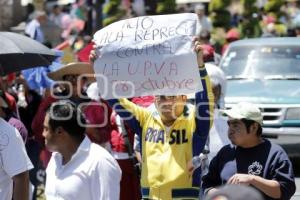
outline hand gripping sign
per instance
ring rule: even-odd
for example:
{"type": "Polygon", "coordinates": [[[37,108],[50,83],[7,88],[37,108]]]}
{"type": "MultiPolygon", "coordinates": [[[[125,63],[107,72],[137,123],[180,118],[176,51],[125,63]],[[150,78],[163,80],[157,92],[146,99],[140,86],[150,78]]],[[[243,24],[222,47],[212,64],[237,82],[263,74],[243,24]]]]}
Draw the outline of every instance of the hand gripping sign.
{"type": "Polygon", "coordinates": [[[94,67],[101,96],[105,99],[151,95],[173,95],[194,93],[202,90],[202,87],[198,71],[196,55],[192,47],[192,38],[195,34],[197,19],[196,14],[189,14],[181,14],[139,17],[120,21],[112,24],[96,32],[94,36],[94,40],[100,55],[98,59],[94,62],[94,67]]]}

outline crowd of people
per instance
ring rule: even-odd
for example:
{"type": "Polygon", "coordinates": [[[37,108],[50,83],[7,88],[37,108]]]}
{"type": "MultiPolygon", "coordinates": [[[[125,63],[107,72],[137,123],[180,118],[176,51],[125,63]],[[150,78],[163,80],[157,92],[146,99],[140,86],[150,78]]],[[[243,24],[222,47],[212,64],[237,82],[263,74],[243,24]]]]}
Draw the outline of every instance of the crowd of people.
{"type": "MultiPolygon", "coordinates": [[[[47,199],[85,199],[118,200],[159,199],[163,200],[176,199],[241,199],[240,195],[245,199],[291,199],[296,189],[292,164],[284,150],[279,146],[262,137],[263,116],[260,110],[252,103],[242,102],[225,111],[226,79],[224,72],[217,66],[222,53],[226,51],[228,44],[241,38],[237,29],[230,29],[226,35],[226,43],[218,54],[215,50],[211,37],[212,25],[205,13],[205,8],[202,4],[195,7],[195,12],[199,18],[199,28],[194,44],[194,51],[196,55],[203,91],[189,95],[166,96],[160,95],[105,100],[100,97],[94,76],[93,63],[98,57],[94,51],[89,37],[85,40],[80,34],[84,29],[86,18],[83,1],[79,1],[68,14],[55,4],[49,17],[44,11],[37,11],[31,15],[25,30],[26,35],[39,42],[47,44],[45,33],[41,27],[48,19],[62,30],[58,36],[60,41],[70,42],[75,31],[76,39],[73,47],[78,54],[76,62],[69,63],[46,74],[55,84],[41,93],[31,88],[22,73],[1,77],[0,88],[0,164],[0,199],[15,200],[37,199],[40,194],[40,184],[44,185],[44,194],[47,199]]],[[[263,37],[276,36],[271,24],[269,25],[263,37]]],[[[300,27],[300,23],[296,27],[296,34],[300,27]]]]}

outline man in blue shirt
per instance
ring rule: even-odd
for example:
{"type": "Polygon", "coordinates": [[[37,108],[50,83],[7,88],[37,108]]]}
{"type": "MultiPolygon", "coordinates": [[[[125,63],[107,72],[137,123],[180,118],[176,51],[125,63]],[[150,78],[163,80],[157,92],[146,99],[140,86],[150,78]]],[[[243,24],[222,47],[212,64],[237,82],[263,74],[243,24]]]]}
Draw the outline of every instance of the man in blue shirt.
{"type": "Polygon", "coordinates": [[[254,105],[250,103],[240,103],[232,107],[232,109],[223,111],[224,115],[228,116],[228,124],[229,128],[228,132],[228,136],[232,143],[222,148],[212,160],[209,167],[209,171],[207,175],[203,177],[203,188],[207,194],[211,194],[215,192],[218,186],[225,184],[239,184],[248,185],[258,190],[263,194],[265,199],[281,199],[286,200],[290,199],[295,192],[295,183],[292,165],[287,155],[280,146],[272,143],[268,140],[262,138],[262,115],[260,110],[254,105]]]}

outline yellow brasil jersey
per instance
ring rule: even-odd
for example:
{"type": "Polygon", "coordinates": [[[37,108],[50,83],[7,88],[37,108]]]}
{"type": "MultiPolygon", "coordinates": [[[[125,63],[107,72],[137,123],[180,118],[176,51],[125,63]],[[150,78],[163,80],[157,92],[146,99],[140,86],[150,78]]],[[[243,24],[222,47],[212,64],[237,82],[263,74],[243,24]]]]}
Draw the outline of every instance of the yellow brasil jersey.
{"type": "Polygon", "coordinates": [[[191,160],[193,156],[199,155],[202,151],[206,142],[210,127],[211,127],[213,118],[213,96],[211,87],[205,68],[200,71],[203,90],[195,95],[196,106],[186,105],[183,114],[175,120],[168,132],[162,122],[157,110],[151,111],[136,105],[126,99],[113,100],[109,100],[109,102],[117,112],[140,137],[141,153],[143,162],[141,180],[142,194],[143,198],[164,200],[179,199],[198,199],[199,195],[200,175],[200,169],[195,170],[194,174],[190,177],[187,167],[187,163],[191,160]]]}

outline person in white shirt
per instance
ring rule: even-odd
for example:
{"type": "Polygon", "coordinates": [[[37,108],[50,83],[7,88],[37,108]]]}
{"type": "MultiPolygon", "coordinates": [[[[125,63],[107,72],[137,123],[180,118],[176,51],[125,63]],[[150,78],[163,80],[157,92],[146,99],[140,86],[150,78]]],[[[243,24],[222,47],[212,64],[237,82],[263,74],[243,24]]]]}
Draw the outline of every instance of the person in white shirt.
{"type": "MultiPolygon", "coordinates": [[[[191,175],[194,171],[194,170],[201,166],[201,176],[205,176],[208,171],[209,164],[211,160],[215,157],[219,150],[224,146],[231,143],[227,136],[227,132],[228,128],[227,119],[224,118],[220,112],[220,109],[224,109],[224,100],[226,88],[226,77],[223,71],[219,67],[212,63],[205,63],[206,69],[211,82],[214,99],[214,119],[213,124],[210,130],[208,139],[207,140],[205,148],[206,152],[201,153],[199,156],[194,156],[188,163],[188,169],[191,175]]],[[[199,195],[199,199],[203,199],[203,192],[201,188],[199,195]]]]}
{"type": "Polygon", "coordinates": [[[203,30],[207,30],[205,31],[211,32],[212,30],[212,24],[210,20],[205,14],[205,8],[203,4],[199,4],[195,6],[195,12],[198,16],[199,22],[198,26],[196,28],[196,35],[200,35],[200,32],[203,30]]]}
{"type": "MultiPolygon", "coordinates": [[[[220,109],[225,109],[224,100],[226,89],[226,77],[223,71],[219,67],[214,64],[210,63],[205,64],[207,71],[207,73],[210,78],[211,83],[214,96],[215,103],[214,116],[214,122],[211,128],[209,133],[209,137],[207,143],[207,150],[210,152],[205,156],[201,154],[193,158],[189,163],[189,169],[191,173],[197,168],[201,166],[203,170],[208,170],[208,164],[221,148],[226,145],[231,143],[227,136],[227,132],[228,128],[227,119],[220,113],[220,109]],[[204,159],[208,158],[208,162],[204,159]]],[[[203,171],[202,175],[206,174],[203,171]]]]}
{"type": "Polygon", "coordinates": [[[81,125],[85,124],[85,120],[79,108],[72,102],[68,100],[62,100],[52,104],[47,112],[44,122],[44,128],[43,135],[45,138],[45,146],[53,153],[46,171],[47,176],[46,179],[45,193],[47,200],[58,199],[99,200],[119,200],[121,173],[119,166],[112,156],[103,148],[99,145],[92,143],[85,135],[85,128],[81,125]]]}
{"type": "Polygon", "coordinates": [[[29,170],[33,168],[33,166],[26,152],[24,143],[20,134],[17,129],[16,129],[5,121],[4,119],[0,118],[0,200],[12,200],[10,199],[18,200],[28,200],[29,196],[29,170]]]}
{"type": "Polygon", "coordinates": [[[29,36],[31,38],[41,43],[44,43],[45,41],[45,37],[43,32],[41,28],[41,25],[47,22],[47,16],[45,12],[43,11],[36,11],[34,14],[34,16],[35,18],[29,22],[26,26],[25,30],[25,34],[29,36]]]}
{"type": "Polygon", "coordinates": [[[221,68],[211,63],[206,64],[207,68],[207,72],[210,78],[212,84],[214,97],[215,97],[214,123],[211,129],[210,128],[209,141],[209,147],[210,153],[208,154],[209,162],[213,158],[222,147],[226,145],[231,143],[227,136],[227,132],[228,128],[227,119],[220,113],[220,109],[225,109],[225,103],[224,101],[226,89],[226,77],[224,73],[221,68]]]}

